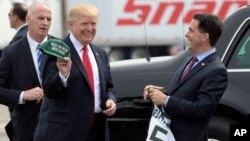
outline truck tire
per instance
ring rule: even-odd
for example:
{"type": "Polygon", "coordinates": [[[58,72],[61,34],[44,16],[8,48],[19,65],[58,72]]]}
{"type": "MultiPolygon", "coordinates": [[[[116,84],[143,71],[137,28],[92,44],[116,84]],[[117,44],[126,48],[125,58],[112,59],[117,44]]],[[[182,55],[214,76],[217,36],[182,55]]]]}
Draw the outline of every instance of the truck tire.
{"type": "Polygon", "coordinates": [[[111,62],[115,61],[124,60],[125,58],[125,54],[124,54],[122,49],[112,49],[109,54],[109,61],[111,62]]]}
{"type": "Polygon", "coordinates": [[[146,57],[146,52],[145,48],[136,48],[138,49],[133,49],[130,54],[130,57],[131,59],[144,58],[146,57]]]}
{"type": "Polygon", "coordinates": [[[231,119],[223,117],[215,116],[213,116],[208,126],[208,135],[209,141],[229,141],[230,133],[230,125],[236,123],[238,122],[236,122],[231,119]]]}

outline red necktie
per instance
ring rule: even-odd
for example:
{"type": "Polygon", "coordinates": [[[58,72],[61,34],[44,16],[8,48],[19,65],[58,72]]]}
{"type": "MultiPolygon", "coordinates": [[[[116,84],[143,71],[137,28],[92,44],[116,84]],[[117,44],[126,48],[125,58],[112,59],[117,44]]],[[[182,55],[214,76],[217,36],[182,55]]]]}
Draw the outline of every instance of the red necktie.
{"type": "Polygon", "coordinates": [[[85,69],[87,73],[88,80],[93,93],[94,95],[94,86],[93,73],[91,64],[88,54],[88,49],[86,45],[84,45],[83,50],[83,64],[85,69]]]}
{"type": "Polygon", "coordinates": [[[184,79],[187,75],[191,69],[195,62],[199,61],[198,60],[196,56],[194,56],[191,61],[185,69],[182,74],[180,81],[184,79]]]}

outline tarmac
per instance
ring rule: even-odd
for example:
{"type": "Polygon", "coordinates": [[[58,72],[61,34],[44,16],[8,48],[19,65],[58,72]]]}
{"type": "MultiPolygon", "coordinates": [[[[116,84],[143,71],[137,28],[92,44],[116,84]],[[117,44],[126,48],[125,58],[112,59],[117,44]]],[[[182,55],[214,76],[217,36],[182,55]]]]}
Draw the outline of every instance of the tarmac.
{"type": "Polygon", "coordinates": [[[7,107],[3,105],[0,104],[0,141],[9,141],[9,140],[6,134],[5,130],[5,126],[9,121],[10,120],[9,116],[9,112],[7,107]]]}

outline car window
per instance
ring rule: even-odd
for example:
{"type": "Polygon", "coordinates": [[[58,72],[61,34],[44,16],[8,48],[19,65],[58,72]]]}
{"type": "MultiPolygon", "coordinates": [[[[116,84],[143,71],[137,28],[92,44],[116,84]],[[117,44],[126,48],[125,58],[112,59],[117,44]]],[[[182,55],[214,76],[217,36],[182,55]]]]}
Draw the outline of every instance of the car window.
{"type": "Polygon", "coordinates": [[[228,68],[231,69],[249,69],[250,67],[250,30],[248,30],[246,34],[245,34],[240,42],[237,47],[232,56],[228,65],[228,68]]]}

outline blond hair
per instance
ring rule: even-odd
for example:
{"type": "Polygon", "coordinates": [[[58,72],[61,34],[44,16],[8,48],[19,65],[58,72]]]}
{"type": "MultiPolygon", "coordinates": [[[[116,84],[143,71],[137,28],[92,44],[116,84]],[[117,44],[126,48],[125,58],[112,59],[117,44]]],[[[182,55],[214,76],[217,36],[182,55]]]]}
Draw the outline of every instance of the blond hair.
{"type": "Polygon", "coordinates": [[[68,18],[68,22],[71,22],[78,19],[78,17],[84,16],[91,17],[95,17],[97,19],[99,18],[100,14],[99,10],[94,6],[88,3],[82,3],[84,4],[80,4],[76,5],[70,9],[69,15],[68,18]]]}

